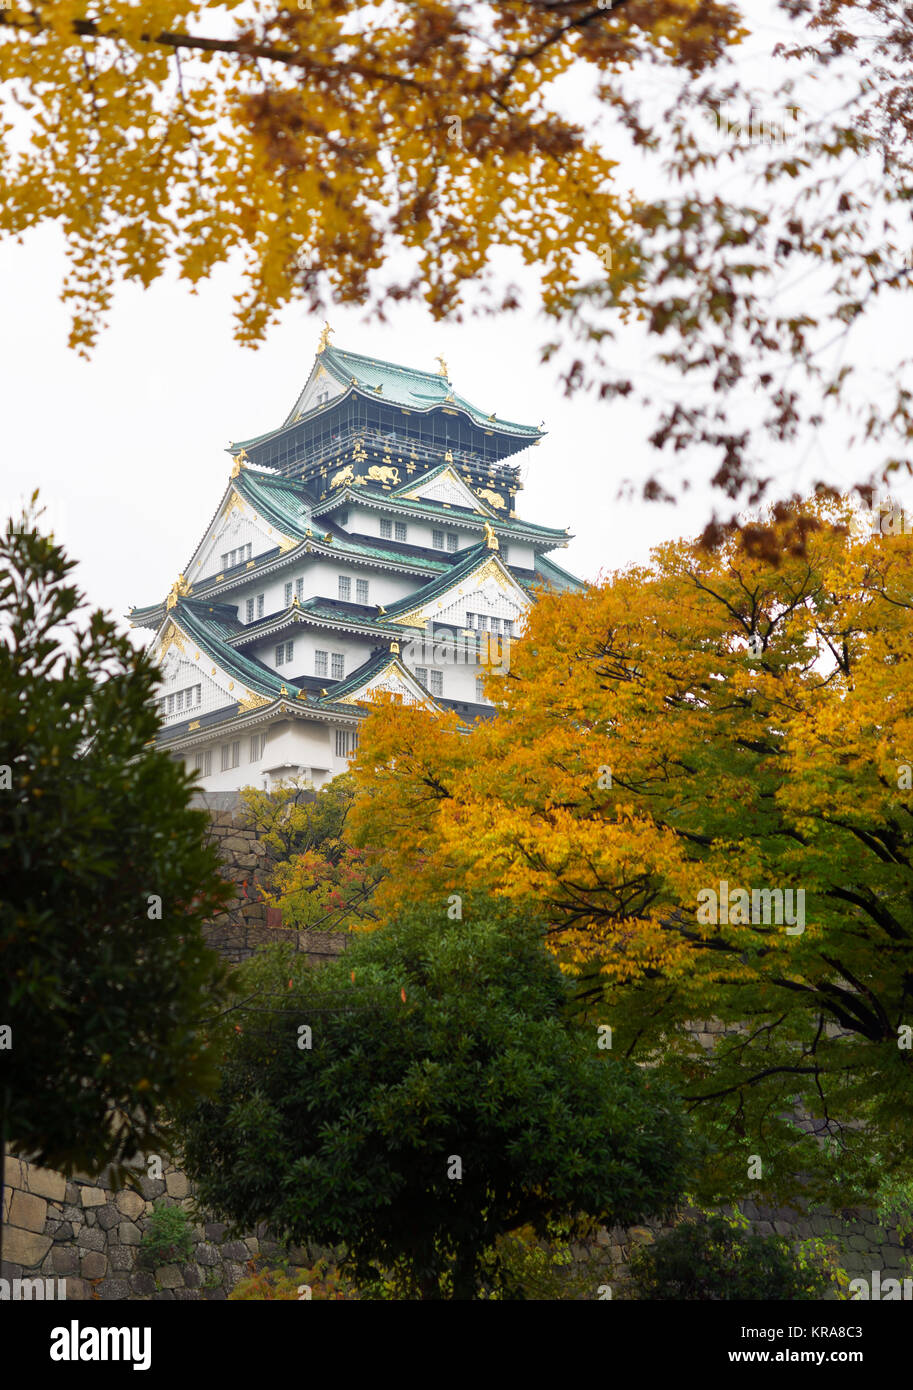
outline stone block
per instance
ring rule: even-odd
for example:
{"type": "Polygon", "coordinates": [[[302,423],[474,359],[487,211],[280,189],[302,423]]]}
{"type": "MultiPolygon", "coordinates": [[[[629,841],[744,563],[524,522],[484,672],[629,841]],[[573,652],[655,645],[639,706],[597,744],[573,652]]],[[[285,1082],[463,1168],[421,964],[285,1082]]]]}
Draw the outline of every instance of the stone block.
{"type": "Polygon", "coordinates": [[[122,1221],[118,1227],[118,1241],[123,1245],[127,1245],[138,1246],[141,1242],[141,1234],[137,1226],[132,1221],[122,1221]]]}
{"type": "Polygon", "coordinates": [[[221,1288],[208,1288],[201,1291],[204,1301],[227,1301],[227,1294],[225,1290],[221,1288]]]}
{"type": "Polygon", "coordinates": [[[174,1294],[172,1290],[164,1290],[164,1289],[156,1292],[153,1296],[153,1301],[174,1301],[174,1294]]]}
{"type": "Polygon", "coordinates": [[[80,1251],[89,1251],[100,1252],[106,1248],[106,1235],[100,1228],[84,1228],[76,1234],[76,1243],[80,1251]]]}
{"type": "Polygon", "coordinates": [[[76,1251],[70,1247],[62,1246],[55,1246],[50,1253],[53,1267],[55,1273],[62,1276],[75,1275],[79,1272],[79,1259],[76,1251]]]}
{"type": "Polygon", "coordinates": [[[776,1220],[773,1224],[775,1233],[780,1236],[789,1237],[793,1234],[793,1227],[791,1223],[783,1220],[776,1220]]]}
{"type": "MultiPolygon", "coordinates": [[[[53,1237],[55,1244],[59,1243],[61,1244],[71,1242],[75,1239],[75,1232],[73,1224],[69,1222],[58,1223],[58,1228],[53,1237]]],[[[46,1234],[49,1233],[46,1229],[46,1234]]]]}
{"type": "Polygon", "coordinates": [[[135,1192],[127,1189],[118,1193],[115,1199],[115,1205],[121,1214],[133,1221],[143,1213],[145,1203],[143,1197],[135,1192]]]}
{"type": "Polygon", "coordinates": [[[47,1217],[47,1200],[19,1189],[13,1189],[7,1220],[10,1225],[29,1231],[43,1233],[47,1217]]]}
{"type": "Polygon", "coordinates": [[[146,1177],[141,1177],[138,1184],[143,1196],[148,1202],[162,1196],[166,1191],[164,1179],[153,1179],[146,1177]]]}
{"type": "Polygon", "coordinates": [[[86,1211],[84,1217],[85,1226],[89,1228],[95,1227],[97,1223],[96,1209],[93,1208],[86,1211]]]}
{"type": "Polygon", "coordinates": [[[93,1286],[80,1278],[67,1277],[67,1301],[86,1301],[92,1299],[93,1295],[93,1286]]]}
{"type": "Polygon", "coordinates": [[[4,1159],[4,1183],[6,1188],[25,1188],[25,1183],[22,1176],[22,1169],[28,1166],[18,1159],[7,1155],[4,1159]]]}
{"type": "Polygon", "coordinates": [[[118,1224],[121,1218],[120,1214],[113,1204],[106,1204],[105,1206],[97,1209],[97,1221],[100,1228],[105,1231],[109,1231],[118,1224]]]}
{"type": "Polygon", "coordinates": [[[58,1202],[63,1202],[66,1194],[66,1180],[62,1174],[49,1169],[28,1165],[27,1186],[29,1192],[44,1198],[58,1202]]]}
{"type": "Polygon", "coordinates": [[[32,1270],[42,1262],[52,1243],[51,1237],[10,1225],[4,1229],[3,1251],[4,1256],[10,1263],[22,1265],[25,1270],[32,1270]]]}
{"type": "Polygon", "coordinates": [[[137,1271],[131,1277],[130,1282],[130,1286],[134,1294],[146,1296],[151,1296],[155,1294],[156,1290],[155,1280],[152,1274],[146,1271],[137,1271]]]}
{"type": "Polygon", "coordinates": [[[136,1261],[136,1251],[134,1247],[115,1245],[109,1247],[108,1252],[109,1262],[112,1270],[120,1272],[126,1272],[134,1269],[136,1261]]]}
{"type": "Polygon", "coordinates": [[[654,1243],[654,1237],[653,1232],[644,1226],[636,1226],[631,1228],[628,1233],[630,1242],[632,1246],[654,1243]]]}
{"type": "Polygon", "coordinates": [[[96,1285],[96,1290],[100,1298],[105,1301],[119,1301],[128,1300],[130,1296],[130,1287],[127,1280],[118,1278],[108,1278],[96,1285]]]}
{"type": "Polygon", "coordinates": [[[25,1272],[21,1266],[2,1260],[0,1263],[0,1277],[8,1281],[18,1278],[22,1278],[25,1272]]]}
{"type": "Polygon", "coordinates": [[[66,1182],[65,1202],[75,1206],[79,1201],[79,1190],[76,1184],[70,1180],[66,1182]]]}
{"type": "Polygon", "coordinates": [[[108,1260],[104,1254],[94,1251],[87,1254],[82,1258],[80,1266],[80,1276],[87,1280],[104,1279],[108,1271],[108,1260]]]}
{"type": "Polygon", "coordinates": [[[195,1247],[194,1258],[198,1264],[207,1267],[213,1267],[219,1264],[220,1260],[219,1253],[214,1245],[206,1243],[200,1243],[195,1247]]]}
{"type": "Polygon", "coordinates": [[[223,1266],[224,1276],[225,1282],[229,1289],[233,1288],[241,1279],[247,1277],[248,1273],[246,1266],[232,1261],[224,1261],[223,1266]]]}
{"type": "Polygon", "coordinates": [[[167,1173],[165,1178],[166,1188],[169,1195],[175,1198],[183,1198],[189,1196],[190,1192],[190,1184],[185,1174],[178,1171],[167,1173]]]}
{"type": "Polygon", "coordinates": [[[243,1241],[237,1240],[225,1244],[222,1248],[222,1258],[238,1261],[246,1262],[249,1257],[249,1253],[246,1246],[243,1241]]]}
{"type": "Polygon", "coordinates": [[[159,1268],[155,1271],[156,1281],[161,1288],[171,1290],[184,1287],[184,1282],[180,1267],[173,1265],[166,1265],[159,1268]]]}
{"type": "Polygon", "coordinates": [[[106,1193],[97,1187],[83,1186],[80,1193],[82,1204],[84,1208],[94,1208],[105,1204],[108,1199],[106,1193]]]}
{"type": "Polygon", "coordinates": [[[195,1265],[189,1265],[182,1266],[182,1273],[185,1287],[188,1289],[197,1289],[202,1285],[203,1277],[200,1269],[195,1265]]]}
{"type": "Polygon", "coordinates": [[[226,1229],[224,1224],[216,1222],[217,1223],[207,1223],[205,1226],[205,1233],[208,1240],[218,1244],[223,1240],[226,1229]]]}
{"type": "Polygon", "coordinates": [[[80,1225],[84,1222],[85,1216],[84,1210],[80,1206],[69,1203],[63,1206],[62,1218],[75,1224],[80,1225]]]}

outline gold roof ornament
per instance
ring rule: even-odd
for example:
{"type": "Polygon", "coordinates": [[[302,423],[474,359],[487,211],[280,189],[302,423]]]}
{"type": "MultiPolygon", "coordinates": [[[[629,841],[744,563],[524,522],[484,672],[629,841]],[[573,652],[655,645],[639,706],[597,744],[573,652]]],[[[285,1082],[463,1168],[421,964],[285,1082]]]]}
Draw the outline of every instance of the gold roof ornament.
{"type": "Polygon", "coordinates": [[[303,690],[299,690],[296,696],[296,699],[306,701],[308,697],[307,692],[303,690]]]}
{"type": "Polygon", "coordinates": [[[486,418],[490,421],[495,421],[496,417],[495,413],[493,412],[486,418]]]}
{"type": "Polygon", "coordinates": [[[282,684],[280,688],[280,696],[287,696],[289,692],[285,684],[282,684]]]}
{"type": "Polygon", "coordinates": [[[300,603],[297,594],[293,598],[291,607],[300,608],[300,603]]]}
{"type": "Polygon", "coordinates": [[[383,615],[386,614],[386,610],[384,606],[380,604],[377,605],[379,615],[383,615]]]}
{"type": "Polygon", "coordinates": [[[323,538],[324,542],[328,544],[333,544],[333,537],[331,533],[327,532],[323,538]]]}
{"type": "Polygon", "coordinates": [[[176,604],[179,597],[182,597],[190,593],[190,586],[185,579],[183,574],[179,574],[178,578],[174,583],[166,599],[166,606],[170,611],[176,604]]]}
{"type": "Polygon", "coordinates": [[[400,646],[399,641],[395,640],[390,643],[390,654],[399,656],[400,652],[400,646]]]}
{"type": "Polygon", "coordinates": [[[448,449],[445,454],[445,462],[453,463],[453,456],[452,451],[448,449]]]}
{"type": "Polygon", "coordinates": [[[243,447],[235,457],[233,466],[230,475],[232,479],[236,478],[239,474],[242,468],[247,466],[248,458],[246,450],[243,447]]]}
{"type": "Polygon", "coordinates": [[[438,374],[445,379],[449,380],[449,374],[446,362],[442,356],[439,355],[434,358],[440,365],[438,374]]]}
{"type": "Polygon", "coordinates": [[[318,354],[323,353],[329,344],[330,335],[333,331],[327,321],[325,321],[323,330],[322,330],[317,350],[318,354]]]}
{"type": "Polygon", "coordinates": [[[494,551],[499,551],[499,543],[494,531],[489,522],[487,520],[483,527],[487,548],[494,551]]]}

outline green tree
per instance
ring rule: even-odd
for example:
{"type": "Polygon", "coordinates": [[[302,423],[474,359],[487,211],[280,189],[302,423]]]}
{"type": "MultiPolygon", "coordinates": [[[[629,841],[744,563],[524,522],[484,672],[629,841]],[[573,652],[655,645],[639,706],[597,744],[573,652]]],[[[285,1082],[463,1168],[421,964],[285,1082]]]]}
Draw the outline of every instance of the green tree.
{"type": "Polygon", "coordinates": [[[96,1172],[110,1162],[117,1172],[138,1152],[165,1146],[166,1136],[160,1113],[164,1102],[197,1092],[213,1079],[213,1064],[200,1023],[229,993],[225,969],[204,943],[200,924],[226,901],[215,849],[205,846],[206,815],[188,805],[194,782],[180,766],[151,746],[159,721],[155,705],[158,670],[101,611],[86,612],[82,593],[65,579],[75,564],[52,539],[39,533],[34,509],[0,537],[0,1021],[0,1115],[3,1137],[18,1151],[67,1173],[76,1168],[96,1172]]]}
{"type": "Polygon", "coordinates": [[[465,921],[449,921],[445,908],[410,909],[385,929],[357,939],[344,958],[317,969],[285,946],[269,947],[241,969],[249,1006],[223,1032],[221,1089],[182,1114],[183,1153],[203,1204],[244,1228],[261,1220],[284,1239],[348,1248],[345,1266],[361,1286],[391,1273],[404,1297],[470,1299],[478,1294],[481,1260],[502,1233],[527,1224],[543,1236],[554,1219],[627,1222],[670,1209],[681,1195],[693,1154],[682,1113],[669,1092],[645,1072],[599,1049],[596,1028],[579,1031],[565,1017],[568,983],[544,948],[538,923],[483,899],[473,912],[464,899],[465,921]]]}

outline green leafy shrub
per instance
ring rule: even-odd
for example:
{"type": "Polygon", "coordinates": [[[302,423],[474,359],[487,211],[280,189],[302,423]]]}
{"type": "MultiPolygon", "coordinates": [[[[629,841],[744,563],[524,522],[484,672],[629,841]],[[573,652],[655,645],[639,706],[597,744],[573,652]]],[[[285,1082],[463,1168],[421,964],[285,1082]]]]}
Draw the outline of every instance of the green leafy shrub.
{"type": "Polygon", "coordinates": [[[838,1265],[835,1252],[821,1240],[804,1241],[794,1249],[784,1237],[752,1234],[744,1217],[703,1213],[697,1221],[685,1221],[651,1245],[640,1247],[631,1255],[629,1279],[618,1289],[618,1298],[645,1300],[693,1300],[716,1301],[763,1300],[813,1301],[835,1292],[841,1297],[849,1278],[838,1265]]]}
{"type": "Polygon", "coordinates": [[[193,1250],[193,1235],[189,1218],[186,1212],[180,1207],[158,1205],[154,1210],[140,1244],[141,1259],[150,1267],[155,1268],[166,1264],[187,1262],[191,1257],[193,1250]]]}
{"type": "Polygon", "coordinates": [[[913,1182],[893,1175],[882,1178],[876,1196],[876,1212],[879,1220],[886,1231],[895,1224],[899,1238],[905,1247],[910,1247],[913,1234],[913,1182]]]}
{"type": "Polygon", "coordinates": [[[531,1226],[525,1226],[500,1237],[482,1264],[482,1277],[485,1287],[480,1297],[493,1300],[560,1301],[593,1299],[600,1284],[607,1282],[609,1272],[605,1260],[591,1256],[582,1260],[575,1260],[569,1243],[570,1228],[556,1224],[545,1239],[539,1239],[531,1226]]]}

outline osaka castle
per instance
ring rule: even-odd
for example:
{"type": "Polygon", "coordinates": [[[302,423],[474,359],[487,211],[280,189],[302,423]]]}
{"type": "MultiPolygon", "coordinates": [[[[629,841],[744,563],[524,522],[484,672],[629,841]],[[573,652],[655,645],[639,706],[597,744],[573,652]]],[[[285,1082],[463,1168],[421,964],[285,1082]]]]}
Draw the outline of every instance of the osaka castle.
{"type": "Polygon", "coordinates": [[[198,785],[206,792],[233,791],[248,785],[266,788],[300,777],[317,788],[345,770],[358,742],[358,729],[378,691],[405,702],[455,711],[468,728],[494,711],[491,691],[539,587],[578,588],[581,584],[548,557],[569,540],[568,532],[520,520],[515,509],[521,471],[513,459],[542,436],[539,428],[509,422],[457,395],[442,357],[437,371],[402,366],[336,348],[326,327],[307,380],[281,426],[230,446],[231,471],[210,520],[169,593],[158,603],[129,613],[133,626],[153,631],[151,650],[162,666],[160,746],[199,774],[198,785]]]}

